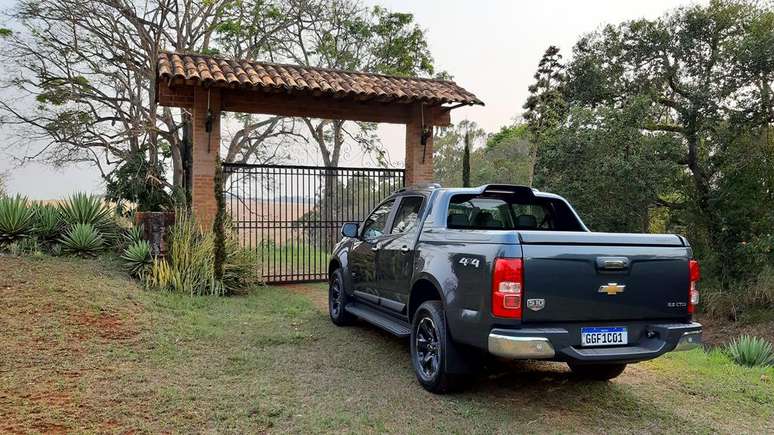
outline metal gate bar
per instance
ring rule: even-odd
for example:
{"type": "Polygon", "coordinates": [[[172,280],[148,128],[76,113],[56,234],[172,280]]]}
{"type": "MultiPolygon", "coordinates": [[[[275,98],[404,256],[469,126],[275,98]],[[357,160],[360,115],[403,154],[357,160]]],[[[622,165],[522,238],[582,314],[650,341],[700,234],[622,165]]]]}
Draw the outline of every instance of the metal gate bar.
{"type": "Polygon", "coordinates": [[[223,163],[225,180],[224,193],[232,222],[242,245],[257,252],[263,279],[269,283],[280,283],[326,281],[328,257],[334,245],[340,238],[340,228],[343,223],[363,220],[380,201],[404,185],[404,169],[396,169],[278,165],[259,165],[223,163]]]}

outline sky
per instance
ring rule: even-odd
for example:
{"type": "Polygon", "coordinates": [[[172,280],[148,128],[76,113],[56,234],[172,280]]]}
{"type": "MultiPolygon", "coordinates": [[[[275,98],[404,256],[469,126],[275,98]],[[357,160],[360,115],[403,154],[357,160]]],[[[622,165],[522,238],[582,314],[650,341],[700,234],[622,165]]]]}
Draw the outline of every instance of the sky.
{"type": "MultiPolygon", "coordinates": [[[[415,20],[425,31],[437,70],[444,70],[450,73],[458,84],[477,95],[486,105],[455,109],[451,115],[453,123],[468,119],[476,122],[488,132],[494,132],[511,123],[520,114],[539,59],[549,45],[557,45],[567,58],[579,37],[604,25],[639,18],[655,18],[676,7],[693,4],[698,1],[672,0],[585,0],[525,1],[517,0],[365,0],[366,4],[380,5],[392,10],[414,14],[415,20]]],[[[55,199],[77,191],[103,193],[104,187],[95,168],[75,167],[56,169],[33,163],[18,167],[14,157],[19,157],[18,151],[4,149],[2,145],[7,142],[8,131],[0,131],[0,171],[8,175],[8,190],[35,199],[55,199]]],[[[378,133],[393,165],[401,167],[404,156],[404,126],[384,124],[379,127],[378,133]]],[[[359,165],[369,163],[357,153],[349,153],[341,165],[359,165]]],[[[0,0],[0,10],[6,10],[14,4],[14,0],[0,0]]]]}

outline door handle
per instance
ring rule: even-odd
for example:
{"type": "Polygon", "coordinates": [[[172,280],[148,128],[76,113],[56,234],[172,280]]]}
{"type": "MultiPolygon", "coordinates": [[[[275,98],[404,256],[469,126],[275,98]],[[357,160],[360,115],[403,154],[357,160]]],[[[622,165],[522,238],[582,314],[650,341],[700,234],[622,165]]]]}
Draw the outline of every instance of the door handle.
{"type": "Polygon", "coordinates": [[[402,253],[406,253],[409,252],[409,247],[407,245],[403,245],[400,249],[402,253]]]}

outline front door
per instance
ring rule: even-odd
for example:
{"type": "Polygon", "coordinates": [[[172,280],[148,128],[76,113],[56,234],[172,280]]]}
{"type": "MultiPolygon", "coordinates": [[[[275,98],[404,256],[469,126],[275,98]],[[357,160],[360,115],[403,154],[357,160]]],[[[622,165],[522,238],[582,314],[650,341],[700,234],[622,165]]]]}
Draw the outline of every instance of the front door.
{"type": "Polygon", "coordinates": [[[357,298],[378,304],[379,296],[377,286],[376,261],[378,252],[383,242],[395,200],[391,199],[379,205],[364,222],[361,227],[359,239],[353,246],[349,259],[353,289],[357,298]]]}
{"type": "Polygon", "coordinates": [[[404,196],[400,200],[389,230],[381,244],[376,259],[378,292],[382,298],[381,303],[386,309],[398,313],[405,314],[405,309],[408,301],[409,287],[413,269],[414,251],[417,235],[420,211],[423,203],[423,196],[404,196]]]}

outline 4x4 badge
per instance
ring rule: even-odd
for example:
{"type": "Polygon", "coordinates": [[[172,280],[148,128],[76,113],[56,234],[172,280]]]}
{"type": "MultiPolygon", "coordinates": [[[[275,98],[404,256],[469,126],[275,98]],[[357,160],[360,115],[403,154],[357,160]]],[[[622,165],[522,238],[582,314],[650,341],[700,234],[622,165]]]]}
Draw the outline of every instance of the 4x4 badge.
{"type": "Polygon", "coordinates": [[[534,311],[538,311],[544,308],[545,306],[545,299],[540,298],[542,299],[527,299],[527,307],[532,310],[534,311]]]}

